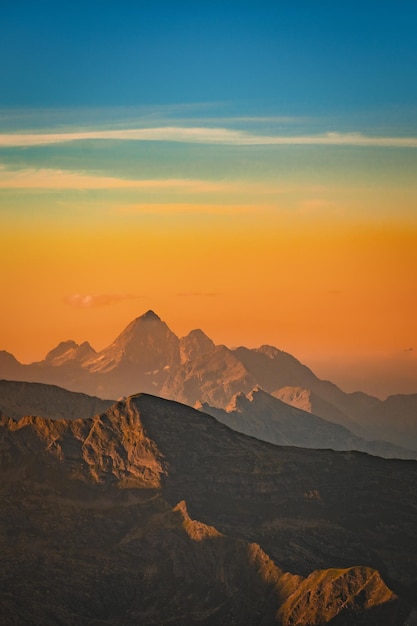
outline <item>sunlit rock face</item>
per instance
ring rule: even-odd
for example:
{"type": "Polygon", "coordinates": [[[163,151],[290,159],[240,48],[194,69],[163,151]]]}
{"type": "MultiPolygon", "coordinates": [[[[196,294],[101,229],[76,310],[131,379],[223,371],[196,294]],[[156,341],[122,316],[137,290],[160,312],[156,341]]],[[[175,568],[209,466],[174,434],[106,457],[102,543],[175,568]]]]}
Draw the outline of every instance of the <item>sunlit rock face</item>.
{"type": "Polygon", "coordinates": [[[413,461],[389,461],[358,453],[278,447],[232,431],[212,417],[175,402],[141,394],[116,403],[100,415],[79,419],[52,420],[39,417],[24,417],[17,421],[2,415],[0,425],[1,498],[0,523],[2,614],[5,623],[74,623],[154,624],[166,622],[181,624],[342,624],[405,624],[415,604],[417,584],[417,498],[416,493],[417,463],[413,461]]]}

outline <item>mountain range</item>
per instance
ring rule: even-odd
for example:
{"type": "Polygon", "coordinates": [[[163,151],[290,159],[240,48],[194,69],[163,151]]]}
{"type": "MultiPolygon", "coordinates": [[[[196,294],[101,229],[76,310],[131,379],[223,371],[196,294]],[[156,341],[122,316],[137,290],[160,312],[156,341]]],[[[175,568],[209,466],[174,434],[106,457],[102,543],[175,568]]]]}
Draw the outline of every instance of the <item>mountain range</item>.
{"type": "Polygon", "coordinates": [[[355,450],[382,457],[389,458],[417,459],[417,453],[384,441],[369,441],[354,434],[346,428],[338,424],[333,423],[318,416],[285,403],[257,387],[250,393],[245,395],[241,392],[233,397],[229,405],[224,409],[212,407],[205,403],[196,406],[202,411],[209,414],[236,431],[279,445],[296,446],[316,449],[325,448],[336,450],[355,450]]]}
{"type": "MultiPolygon", "coordinates": [[[[360,392],[346,393],[331,382],[319,379],[311,370],[291,355],[274,347],[265,345],[255,349],[240,347],[231,349],[223,345],[217,345],[199,329],[191,331],[186,337],[178,338],[152,310],[130,322],[124,331],[106,348],[97,353],[86,341],[80,345],[73,341],[64,341],[48,353],[43,361],[30,364],[20,364],[11,353],[0,351],[0,378],[19,381],[33,381],[58,385],[67,389],[107,399],[126,397],[139,391],[178,401],[193,406],[199,403],[217,409],[227,409],[236,394],[248,395],[258,388],[287,404],[348,430],[355,448],[372,452],[372,447],[358,447],[361,440],[372,442],[384,441],[398,447],[397,451],[384,451],[382,443],[373,445],[374,453],[398,456],[404,456],[400,449],[405,447],[407,456],[415,457],[417,448],[417,394],[390,396],[384,401],[360,392]]],[[[327,447],[329,438],[331,434],[324,438],[320,447],[327,447]]]]}
{"type": "MultiPolygon", "coordinates": [[[[212,417],[183,404],[141,393],[119,401],[93,417],[91,401],[74,393],[81,415],[78,419],[68,403],[71,419],[18,415],[19,419],[0,415],[1,506],[0,511],[0,605],[2,624],[153,625],[161,624],[254,625],[412,626],[417,620],[417,518],[417,461],[386,460],[358,452],[340,452],[273,445],[232,430],[212,417]]],[[[271,402],[259,389],[250,398],[237,397],[237,409],[247,402],[271,402]]],[[[45,391],[51,404],[62,391],[52,387],[45,391]]],[[[17,382],[14,413],[25,413],[19,407],[17,382]]],[[[31,385],[20,391],[22,401],[31,385]]]]}

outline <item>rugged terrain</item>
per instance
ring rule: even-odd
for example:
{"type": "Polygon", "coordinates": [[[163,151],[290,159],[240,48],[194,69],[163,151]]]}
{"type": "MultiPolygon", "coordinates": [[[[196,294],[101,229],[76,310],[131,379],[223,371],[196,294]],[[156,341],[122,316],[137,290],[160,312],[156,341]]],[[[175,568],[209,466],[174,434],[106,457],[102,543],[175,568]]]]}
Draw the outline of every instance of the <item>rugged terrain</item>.
{"type": "MultiPolygon", "coordinates": [[[[328,448],[336,450],[356,450],[387,458],[416,459],[417,453],[384,441],[369,441],[355,435],[343,426],[329,421],[283,402],[257,387],[245,396],[242,392],[235,395],[225,410],[197,402],[195,407],[214,417],[234,430],[274,444],[312,448],[328,448]]],[[[31,415],[59,419],[76,419],[81,416],[90,417],[105,410],[115,402],[63,389],[58,386],[36,383],[0,380],[0,412],[16,419],[31,415]]]]}
{"type": "Polygon", "coordinates": [[[2,480],[0,489],[1,611],[3,624],[258,624],[369,624],[400,625],[409,620],[417,595],[417,496],[416,491],[417,463],[413,461],[385,460],[360,453],[278,447],[232,431],[209,416],[180,404],[143,394],[118,402],[101,415],[76,420],[52,420],[41,417],[1,418],[0,453],[2,480]]]}
{"type": "Polygon", "coordinates": [[[9,353],[0,351],[0,377],[10,380],[34,381],[58,385],[67,389],[105,398],[121,398],[140,391],[179,401],[192,406],[199,402],[218,408],[226,408],[236,393],[248,394],[258,385],[265,391],[290,404],[346,428],[356,436],[370,440],[383,440],[411,450],[417,450],[417,394],[392,396],[383,401],[363,393],[345,393],[331,382],[321,380],[308,368],[291,355],[271,346],[264,346],[254,349],[242,347],[230,349],[222,345],[217,346],[200,330],[191,331],[186,337],[178,338],[154,312],[149,311],[130,323],[124,331],[106,348],[97,354],[87,342],[79,345],[72,341],[65,341],[49,352],[43,361],[27,365],[21,364],[9,353]]]}
{"type": "Polygon", "coordinates": [[[310,448],[329,448],[335,450],[356,450],[387,458],[417,459],[417,453],[383,441],[369,441],[355,435],[345,427],[331,422],[306,411],[289,405],[257,387],[248,394],[239,393],[234,396],[225,410],[200,403],[197,408],[213,416],[219,421],[239,432],[279,445],[296,446],[310,448]]]}
{"type": "Polygon", "coordinates": [[[104,400],[81,393],[71,392],[57,386],[31,382],[0,380],[0,410],[11,418],[18,419],[24,416],[32,415],[55,419],[74,419],[82,417],[91,417],[106,410],[115,402],[111,400],[104,400]]]}

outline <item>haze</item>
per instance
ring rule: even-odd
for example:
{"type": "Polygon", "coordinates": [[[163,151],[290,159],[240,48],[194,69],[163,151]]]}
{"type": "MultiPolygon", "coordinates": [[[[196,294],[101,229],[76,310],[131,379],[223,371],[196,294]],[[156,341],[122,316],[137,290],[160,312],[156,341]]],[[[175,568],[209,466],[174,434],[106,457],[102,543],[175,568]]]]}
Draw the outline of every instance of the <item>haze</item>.
{"type": "Polygon", "coordinates": [[[115,332],[144,310],[155,309],[180,336],[199,325],[217,344],[254,346],[269,343],[289,352],[346,390],[360,389],[378,395],[416,392],[417,244],[417,167],[416,6],[410,2],[373,7],[356,4],[313,7],[308,1],[290,5],[263,3],[146,3],[24,3],[3,8],[0,29],[0,57],[7,60],[0,69],[0,258],[2,270],[1,347],[25,362],[39,360],[62,339],[88,340],[97,350],[108,344],[115,332]]]}

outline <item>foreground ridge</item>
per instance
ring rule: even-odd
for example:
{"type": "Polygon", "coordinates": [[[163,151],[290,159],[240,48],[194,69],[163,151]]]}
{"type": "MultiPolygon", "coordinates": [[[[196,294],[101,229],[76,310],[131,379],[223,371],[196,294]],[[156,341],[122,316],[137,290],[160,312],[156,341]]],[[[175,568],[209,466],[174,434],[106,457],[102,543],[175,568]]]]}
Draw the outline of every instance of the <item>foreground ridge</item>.
{"type": "Polygon", "coordinates": [[[155,624],[168,619],[174,623],[237,624],[325,624],[337,619],[337,624],[404,624],[415,600],[417,587],[416,492],[417,462],[385,460],[358,453],[278,447],[235,432],[209,416],[181,404],[140,393],[116,403],[101,415],[75,420],[54,420],[30,416],[16,421],[2,415],[0,442],[2,475],[1,496],[5,506],[1,508],[2,548],[2,608],[4,615],[18,615],[22,625],[35,614],[37,623],[91,623],[92,617],[120,624],[155,624]],[[52,596],[47,608],[38,599],[40,589],[52,596]],[[36,564],[36,583],[30,574],[36,564]]]}

